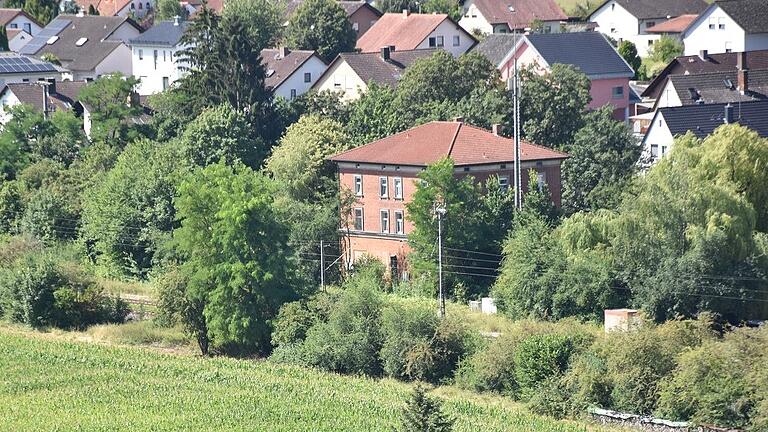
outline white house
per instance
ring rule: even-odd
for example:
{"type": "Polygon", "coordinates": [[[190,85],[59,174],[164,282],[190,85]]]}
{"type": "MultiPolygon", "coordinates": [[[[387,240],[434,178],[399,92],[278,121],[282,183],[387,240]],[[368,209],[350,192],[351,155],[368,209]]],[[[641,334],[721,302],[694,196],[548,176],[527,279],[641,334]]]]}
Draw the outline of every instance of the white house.
{"type": "Polygon", "coordinates": [[[261,51],[262,62],[266,70],[266,76],[265,85],[273,91],[274,95],[290,100],[308,91],[317,81],[327,68],[327,66],[314,51],[298,50],[290,50],[284,47],[279,49],[265,49],[261,51]]]}
{"type": "Polygon", "coordinates": [[[20,50],[21,54],[34,56],[38,58],[44,55],[54,56],[68,72],[64,76],[64,80],[91,80],[106,74],[119,72],[127,76],[132,75],[132,63],[131,50],[126,44],[128,40],[137,37],[141,32],[140,27],[131,19],[122,17],[79,15],[59,15],[20,50]]]}
{"type": "Polygon", "coordinates": [[[156,0],[63,0],[63,3],[69,1],[74,1],[81,12],[87,14],[91,8],[95,9],[100,16],[111,16],[143,18],[154,9],[156,0]]]}
{"type": "Polygon", "coordinates": [[[62,76],[62,71],[53,64],[36,59],[12,53],[4,53],[0,55],[0,85],[11,83],[27,83],[41,81],[60,80],[62,76]]]}
{"type": "Polygon", "coordinates": [[[42,25],[35,19],[21,9],[0,8],[0,25],[4,26],[7,32],[18,30],[24,31],[31,35],[37,34],[42,29],[42,25]]]}
{"type": "Polygon", "coordinates": [[[328,67],[325,73],[319,77],[313,89],[317,91],[332,91],[342,93],[342,100],[349,101],[358,99],[367,89],[370,82],[395,88],[399,80],[405,72],[406,68],[419,59],[428,57],[434,54],[436,50],[423,50],[393,51],[388,47],[383,47],[380,52],[372,53],[341,53],[328,67]]]}
{"type": "Polygon", "coordinates": [[[185,48],[180,43],[183,34],[189,26],[189,22],[176,20],[158,22],[151,28],[137,37],[130,40],[133,74],[140,82],[137,91],[140,95],[149,95],[163,91],[184,75],[183,66],[178,57],[178,53],[185,48]]]}
{"type": "Polygon", "coordinates": [[[384,47],[394,47],[395,51],[405,51],[419,49],[441,48],[449,52],[456,57],[469,51],[477,42],[473,36],[445,14],[411,14],[407,10],[400,13],[386,13],[364,34],[357,41],[357,49],[364,53],[378,52],[384,47]]]}
{"type": "Polygon", "coordinates": [[[609,36],[618,42],[625,40],[635,43],[639,56],[647,56],[650,48],[662,35],[654,33],[646,31],[660,23],[682,15],[698,14],[707,8],[707,3],[703,0],[607,0],[590,15],[589,20],[597,24],[597,30],[609,36]]]}
{"type": "Polygon", "coordinates": [[[693,55],[705,50],[710,53],[721,53],[750,51],[768,49],[768,3],[764,0],[719,0],[714,3],[703,12],[699,16],[687,29],[683,34],[686,55],[693,55]]]}
{"type": "Polygon", "coordinates": [[[655,113],[643,140],[644,155],[654,162],[670,152],[676,137],[681,136],[689,132],[700,138],[704,138],[712,133],[716,129],[724,124],[737,123],[756,131],[761,137],[768,137],[768,101],[763,100],[736,104],[707,104],[660,108],[655,113]]]}
{"type": "Polygon", "coordinates": [[[460,26],[469,32],[474,34],[478,32],[486,34],[497,33],[507,33],[513,31],[522,32],[533,26],[535,22],[540,22],[544,33],[560,32],[562,24],[569,18],[554,0],[466,0],[462,7],[463,15],[459,22],[460,26]]]}
{"type": "Polygon", "coordinates": [[[51,80],[25,83],[9,83],[4,85],[0,91],[0,124],[6,124],[10,119],[10,108],[17,105],[22,104],[32,107],[35,111],[40,112],[47,116],[53,112],[75,110],[77,114],[79,105],[77,102],[80,91],[86,84],[85,82],[61,81],[51,80]]]}

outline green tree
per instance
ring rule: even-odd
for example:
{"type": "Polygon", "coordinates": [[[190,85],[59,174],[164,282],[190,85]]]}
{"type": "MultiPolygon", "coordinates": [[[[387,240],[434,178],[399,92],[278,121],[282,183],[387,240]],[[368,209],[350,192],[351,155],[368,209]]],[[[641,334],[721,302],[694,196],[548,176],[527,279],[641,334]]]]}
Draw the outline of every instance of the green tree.
{"type": "MultiPolygon", "coordinates": [[[[278,221],[272,206],[276,185],[266,177],[240,164],[231,167],[218,163],[195,171],[181,184],[175,204],[181,227],[174,232],[174,244],[183,261],[179,269],[188,282],[185,292],[188,299],[198,304],[204,304],[203,315],[208,340],[219,349],[244,353],[258,351],[264,352],[270,347],[271,321],[276,315],[281,304],[295,299],[296,293],[290,269],[293,265],[287,245],[288,235],[286,228],[278,221]]],[[[200,348],[205,353],[206,342],[200,348]]]]}
{"type": "Polygon", "coordinates": [[[177,16],[184,20],[187,14],[186,9],[176,0],[158,0],[155,9],[155,18],[157,21],[168,20],[173,20],[177,16]]]}
{"type": "Polygon", "coordinates": [[[676,57],[683,55],[684,51],[683,43],[674,38],[667,36],[662,36],[659,40],[654,43],[649,51],[648,56],[643,60],[642,69],[646,78],[651,79],[657,75],[676,57]]]}
{"type": "Polygon", "coordinates": [[[442,410],[442,402],[438,399],[431,397],[426,394],[425,388],[419,385],[415,387],[403,410],[402,417],[402,424],[399,430],[403,432],[449,432],[453,430],[454,420],[447,416],[442,410]]]}
{"type": "Polygon", "coordinates": [[[93,4],[88,5],[88,9],[87,14],[90,15],[96,16],[100,15],[99,12],[93,4]]]}
{"type": "Polygon", "coordinates": [[[282,3],[269,0],[228,0],[222,14],[222,27],[226,28],[234,22],[242,22],[246,35],[253,45],[262,49],[274,46],[279,39],[284,19],[282,3]]]}
{"type": "Polygon", "coordinates": [[[289,47],[296,49],[315,50],[324,61],[331,62],[339,53],[353,51],[356,43],[356,34],[343,8],[336,2],[332,0],[306,0],[299,5],[289,18],[289,22],[286,34],[286,42],[289,47]]]}
{"type": "Polygon", "coordinates": [[[633,70],[635,73],[636,78],[641,65],[641,60],[638,54],[635,44],[628,40],[623,40],[618,46],[617,51],[621,56],[633,70]]]}
{"type": "Polygon", "coordinates": [[[173,205],[178,157],[173,146],[163,146],[145,139],[129,144],[117,160],[115,166],[106,173],[101,180],[85,193],[82,218],[83,222],[81,239],[87,247],[89,255],[100,267],[102,273],[123,277],[130,276],[145,277],[152,266],[155,253],[174,227],[175,214],[173,205]]]}
{"type": "Polygon", "coordinates": [[[385,137],[401,131],[407,127],[405,122],[400,116],[395,106],[396,94],[394,89],[371,82],[368,86],[368,90],[356,101],[351,106],[349,120],[347,124],[347,130],[351,140],[356,145],[362,145],[385,137]]]}
{"type": "Polygon", "coordinates": [[[441,14],[447,14],[452,19],[457,22],[462,18],[463,12],[460,4],[454,0],[425,0],[422,4],[420,12],[428,14],[434,13],[441,14]]]}
{"type": "Polygon", "coordinates": [[[585,115],[585,125],[575,134],[573,143],[566,146],[565,151],[571,156],[562,165],[563,184],[563,204],[568,213],[585,210],[594,210],[600,208],[615,208],[619,204],[622,192],[637,172],[637,164],[642,150],[640,145],[626,125],[613,119],[611,106],[606,106],[585,115]]]}
{"type": "Polygon", "coordinates": [[[9,51],[10,49],[8,43],[8,39],[6,30],[4,27],[0,29],[0,51],[9,51]]]}
{"type": "Polygon", "coordinates": [[[89,112],[91,116],[91,138],[95,141],[100,141],[121,148],[127,143],[141,136],[140,130],[129,121],[143,113],[142,109],[135,96],[134,90],[139,81],[134,77],[126,77],[119,73],[115,73],[102,76],[81,90],[80,95],[80,100],[89,112]]]}
{"type": "Polygon", "coordinates": [[[22,7],[24,11],[33,17],[44,26],[48,24],[51,20],[57,16],[59,12],[59,5],[57,1],[53,0],[25,0],[22,7]]]}
{"type": "Polygon", "coordinates": [[[572,143],[576,133],[584,124],[583,114],[591,99],[590,93],[591,83],[585,74],[570,65],[554,64],[549,73],[541,74],[530,68],[521,70],[522,91],[521,102],[521,119],[525,136],[531,142],[553,148],[562,149],[572,143]]]}

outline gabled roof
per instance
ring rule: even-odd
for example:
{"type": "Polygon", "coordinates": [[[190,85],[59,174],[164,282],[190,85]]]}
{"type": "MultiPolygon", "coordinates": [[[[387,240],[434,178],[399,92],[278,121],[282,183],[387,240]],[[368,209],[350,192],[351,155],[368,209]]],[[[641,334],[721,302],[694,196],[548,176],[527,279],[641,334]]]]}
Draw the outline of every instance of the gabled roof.
{"type": "Polygon", "coordinates": [[[0,25],[5,26],[18,16],[22,15],[29,20],[34,23],[41,27],[43,27],[35,18],[31,16],[21,9],[5,8],[0,8],[0,25]]]}
{"type": "Polygon", "coordinates": [[[737,82],[737,71],[733,71],[683,75],[673,75],[669,77],[669,81],[680,99],[683,105],[687,105],[753,101],[766,99],[768,94],[768,70],[749,70],[748,75],[748,91],[743,94],[736,88],[737,82]],[[727,79],[732,85],[731,89],[726,86],[727,79]]]}
{"type": "Polygon", "coordinates": [[[768,3],[764,0],[717,0],[713,6],[719,7],[739,25],[743,29],[749,34],[762,33],[768,33],[768,3]]]}
{"type": "Polygon", "coordinates": [[[306,62],[313,56],[317,57],[315,51],[299,50],[289,50],[286,56],[283,57],[279,49],[265,49],[261,51],[262,63],[264,64],[267,75],[265,82],[266,87],[271,88],[277,88],[306,62]]]}
{"type": "MultiPolygon", "coordinates": [[[[438,121],[428,123],[351,150],[333,156],[329,159],[336,162],[350,162],[416,166],[426,166],[446,157],[450,157],[456,166],[478,165],[514,162],[514,140],[493,134],[490,131],[460,122],[445,122],[438,121]]],[[[522,161],[555,160],[566,159],[569,155],[544,147],[521,141],[522,161]]]]}
{"type": "Polygon", "coordinates": [[[105,17],[115,16],[122,10],[130,4],[132,0],[74,0],[84,12],[88,12],[90,6],[93,6],[98,12],[100,16],[107,16],[105,17]]]}
{"type": "MultiPolygon", "coordinates": [[[[668,76],[679,74],[697,74],[701,73],[736,70],[737,56],[743,54],[741,53],[721,53],[717,54],[708,54],[706,58],[702,58],[698,55],[684,56],[677,57],[651,82],[646,90],[641,95],[645,97],[657,98],[659,93],[663,88],[668,76]]],[[[768,50],[757,50],[744,53],[746,57],[746,64],[749,69],[768,69],[768,50]]]]}
{"type": "MultiPolygon", "coordinates": [[[[364,7],[369,9],[379,16],[383,15],[380,11],[363,0],[355,1],[350,1],[342,0],[344,1],[336,1],[345,11],[348,17],[352,15],[360,9],[364,7]]],[[[285,16],[289,16],[302,4],[304,0],[291,0],[287,2],[285,10],[285,16]]]]}
{"type": "Polygon", "coordinates": [[[523,37],[510,34],[493,33],[495,34],[490,34],[474,48],[474,50],[489,59],[494,66],[500,66],[514,49],[516,43],[523,37]]]}
{"type": "Polygon", "coordinates": [[[686,14],[668,20],[646,29],[646,32],[651,33],[660,33],[664,34],[671,33],[683,33],[696,19],[699,16],[695,14],[686,14]]]}
{"type": "MultiPolygon", "coordinates": [[[[49,92],[48,104],[58,110],[70,110],[79,97],[80,90],[87,84],[85,81],[57,81],[55,86],[56,90],[49,92]]],[[[18,98],[21,103],[32,106],[37,112],[43,112],[43,96],[44,92],[43,85],[36,83],[10,83],[5,86],[0,94],[10,91],[18,98]]]]}
{"type": "Polygon", "coordinates": [[[400,13],[385,13],[371,28],[358,39],[356,48],[363,52],[376,52],[385,46],[395,46],[397,51],[411,50],[416,49],[443,21],[448,21],[465,33],[468,38],[475,39],[445,14],[422,14],[400,13]]]}
{"type": "MultiPolygon", "coordinates": [[[[713,133],[717,128],[725,123],[725,104],[711,104],[707,105],[694,105],[679,107],[660,108],[655,116],[663,115],[666,124],[673,136],[683,135],[689,131],[693,132],[698,138],[703,138],[713,133]]],[[[757,101],[738,104],[732,104],[733,122],[738,123],[755,131],[762,137],[768,137],[768,101],[757,101]]]]}
{"type": "Polygon", "coordinates": [[[23,54],[39,56],[45,53],[50,53],[56,56],[65,68],[77,71],[87,71],[92,70],[124,42],[118,39],[113,40],[109,39],[118,28],[125,24],[141,30],[131,19],[123,17],[83,15],[59,15],[53,20],[26,45],[19,52],[23,54]],[[83,44],[77,45],[80,40],[84,40],[83,44]]]}
{"type": "Polygon", "coordinates": [[[606,0],[594,11],[598,10],[611,1],[614,1],[638,19],[645,19],[675,17],[688,14],[699,14],[707,8],[708,4],[703,0],[606,0]]]}
{"type": "Polygon", "coordinates": [[[506,24],[512,29],[523,30],[521,29],[530,28],[531,24],[534,20],[548,21],[566,21],[568,17],[554,0],[475,0],[475,5],[486,20],[491,24],[506,24]],[[514,13],[510,12],[510,8],[514,9],[514,13]]]}
{"type": "Polygon", "coordinates": [[[385,61],[379,52],[373,53],[342,53],[329,65],[328,72],[332,69],[336,63],[341,62],[348,64],[363,82],[367,83],[371,82],[392,87],[396,87],[400,79],[405,72],[406,68],[417,60],[429,57],[437,51],[433,49],[421,49],[419,50],[400,51],[390,52],[390,61],[385,61]]]}
{"type": "Polygon", "coordinates": [[[524,36],[524,40],[530,43],[531,47],[546,61],[549,66],[556,64],[563,64],[572,65],[577,68],[591,79],[599,79],[634,76],[634,71],[618,53],[602,33],[596,32],[582,32],[578,33],[567,33],[533,34],[524,36]]]}
{"type": "Polygon", "coordinates": [[[186,30],[190,26],[191,22],[187,21],[182,21],[177,24],[173,21],[161,21],[155,23],[152,27],[137,37],[130,40],[130,45],[148,45],[173,47],[177,45],[186,30]]]}

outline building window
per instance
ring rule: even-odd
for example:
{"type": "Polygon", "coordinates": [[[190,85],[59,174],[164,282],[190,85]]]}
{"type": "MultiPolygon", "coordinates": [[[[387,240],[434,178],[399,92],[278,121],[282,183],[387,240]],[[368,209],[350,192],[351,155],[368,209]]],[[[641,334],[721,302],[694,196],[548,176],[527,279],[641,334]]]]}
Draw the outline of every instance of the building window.
{"type": "Polygon", "coordinates": [[[380,197],[383,198],[387,198],[388,196],[388,178],[386,177],[380,177],[380,197]]]}
{"type": "Polygon", "coordinates": [[[133,10],[135,9],[135,7],[134,3],[131,3],[130,5],[130,9],[133,10]]]}
{"type": "Polygon", "coordinates": [[[290,99],[295,99],[297,95],[297,93],[296,89],[291,89],[290,92],[290,99]]]}
{"type": "Polygon", "coordinates": [[[162,77],[162,86],[163,90],[166,90],[169,86],[169,77],[162,77]]]}
{"type": "Polygon", "coordinates": [[[719,19],[718,17],[718,29],[721,30],[725,30],[726,25],[725,24],[725,19],[724,17],[720,17],[719,19]]]}
{"type": "Polygon", "coordinates": [[[444,45],[444,37],[442,36],[438,36],[434,37],[430,37],[429,40],[429,47],[443,47],[444,45]]]}
{"type": "Polygon", "coordinates": [[[354,187],[355,195],[358,196],[363,196],[363,182],[362,175],[355,175],[354,178],[354,187]]]}
{"type": "Polygon", "coordinates": [[[395,233],[398,234],[404,234],[404,216],[403,211],[395,211],[395,233]]]}
{"type": "Polygon", "coordinates": [[[658,159],[659,155],[659,146],[657,145],[651,145],[651,155],[653,159],[658,159]]]}
{"type": "Polygon", "coordinates": [[[725,41],[725,51],[726,53],[730,53],[733,51],[732,48],[732,42],[727,41],[726,43],[725,41]]]}
{"type": "Polygon", "coordinates": [[[552,32],[552,27],[548,25],[544,27],[544,33],[548,34],[552,32]]]}
{"type": "Polygon", "coordinates": [[[18,27],[19,26],[15,23],[11,23],[10,26],[11,29],[17,29],[18,27]]]}
{"type": "Polygon", "coordinates": [[[654,44],[654,40],[650,40],[649,39],[648,44],[649,47],[653,45],[654,44]]]}
{"type": "Polygon", "coordinates": [[[381,232],[384,233],[389,233],[390,229],[389,228],[389,210],[381,210],[380,212],[381,232]]]}
{"type": "Polygon", "coordinates": [[[149,10],[151,9],[151,5],[150,2],[146,2],[146,9],[149,10]]]}
{"type": "Polygon", "coordinates": [[[646,28],[649,28],[654,26],[657,24],[653,21],[647,21],[646,24],[646,28]]]}
{"type": "Polygon", "coordinates": [[[163,50],[163,62],[166,62],[167,61],[166,54],[166,50],[163,50]]]}
{"type": "Polygon", "coordinates": [[[623,99],[624,95],[624,87],[622,86],[612,87],[612,98],[615,99],[623,99]]]}
{"type": "Polygon", "coordinates": [[[546,173],[544,172],[538,172],[537,177],[537,185],[540,192],[544,190],[543,189],[546,185],[546,173]]]}
{"type": "Polygon", "coordinates": [[[507,192],[509,189],[509,177],[507,176],[499,176],[499,183],[500,187],[503,192],[507,192]]]}
{"type": "Polygon", "coordinates": [[[31,23],[24,23],[23,26],[24,31],[25,31],[31,35],[32,33],[31,27],[31,23]]]}
{"type": "Polygon", "coordinates": [[[611,11],[613,12],[615,9],[615,3],[612,3],[611,6],[611,11]]]}
{"type": "Polygon", "coordinates": [[[143,4],[140,2],[139,1],[138,8],[140,10],[144,9],[143,8],[143,4]]]}
{"type": "Polygon", "coordinates": [[[305,74],[304,72],[304,82],[306,83],[310,83],[312,79],[311,77],[311,73],[310,72],[306,72],[305,74]]]}
{"type": "Polygon", "coordinates": [[[356,22],[355,21],[352,25],[353,30],[356,32],[360,31],[359,30],[359,24],[356,22]]]}
{"type": "Polygon", "coordinates": [[[143,60],[143,51],[144,50],[140,49],[139,48],[138,53],[139,60],[143,60]]]}
{"type": "Polygon", "coordinates": [[[667,150],[667,146],[663,145],[661,147],[661,156],[664,156],[666,154],[667,150]]]}
{"type": "Polygon", "coordinates": [[[355,208],[354,211],[354,229],[357,231],[361,231],[365,228],[364,227],[363,208],[355,208]]]}
{"type": "Polygon", "coordinates": [[[460,46],[460,37],[459,35],[455,35],[454,37],[453,35],[453,46],[460,46]]]}
{"type": "Polygon", "coordinates": [[[710,30],[714,30],[716,28],[715,26],[716,24],[715,19],[714,17],[710,17],[708,22],[708,26],[710,30]]]}
{"type": "Polygon", "coordinates": [[[158,50],[154,50],[153,53],[154,64],[154,68],[155,70],[157,69],[158,59],[158,50]]]}
{"type": "Polygon", "coordinates": [[[397,199],[402,199],[403,197],[403,189],[402,178],[396,176],[393,180],[394,194],[394,198],[397,199]]]}

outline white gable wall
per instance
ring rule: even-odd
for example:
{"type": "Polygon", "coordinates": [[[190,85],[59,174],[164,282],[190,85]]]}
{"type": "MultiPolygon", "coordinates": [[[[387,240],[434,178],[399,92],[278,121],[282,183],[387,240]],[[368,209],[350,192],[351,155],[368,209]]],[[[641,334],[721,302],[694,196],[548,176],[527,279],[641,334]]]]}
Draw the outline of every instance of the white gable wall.
{"type": "Polygon", "coordinates": [[[324,90],[340,92],[343,94],[342,99],[345,101],[350,101],[357,100],[367,89],[367,85],[347,63],[343,61],[339,61],[332,64],[322,79],[317,81],[313,88],[319,92],[324,90]]]}
{"type": "Polygon", "coordinates": [[[12,52],[19,52],[25,45],[31,41],[33,37],[24,31],[21,31],[16,34],[16,36],[9,40],[9,50],[12,52]]]}
{"type": "Polygon", "coordinates": [[[597,31],[609,36],[617,41],[628,40],[632,42],[637,46],[639,56],[646,56],[648,52],[647,47],[647,37],[640,38],[640,23],[637,18],[619,4],[614,1],[609,1],[591,15],[590,21],[597,23],[597,31]]]}
{"type": "Polygon", "coordinates": [[[449,52],[455,57],[465,53],[474,45],[474,41],[463,28],[446,19],[423,41],[417,47],[417,49],[422,49],[437,48],[430,46],[429,41],[430,37],[443,37],[443,49],[449,52]],[[454,37],[458,36],[458,45],[455,44],[454,37]]]}
{"type": "Polygon", "coordinates": [[[42,28],[37,24],[22,14],[19,14],[12,20],[6,25],[6,29],[18,29],[26,31],[32,35],[36,35],[42,28]]]}
{"type": "Polygon", "coordinates": [[[489,34],[494,32],[494,28],[482,14],[475,4],[474,0],[470,0],[465,3],[463,9],[464,13],[463,16],[458,24],[468,32],[472,33],[477,30],[485,34],[489,34]]]}
{"type": "Polygon", "coordinates": [[[11,119],[11,115],[8,111],[8,109],[16,105],[21,104],[19,100],[13,92],[7,89],[0,98],[0,124],[4,125],[11,119]]]}
{"type": "Polygon", "coordinates": [[[653,146],[657,146],[657,151],[658,157],[651,162],[655,162],[661,157],[669,152],[674,141],[674,137],[672,135],[661,112],[658,112],[648,129],[644,140],[643,157],[651,158],[653,146]]]}
{"type": "Polygon", "coordinates": [[[122,44],[114,50],[100,63],[95,67],[93,71],[73,71],[74,80],[92,79],[96,79],[101,76],[112,73],[119,72],[126,76],[132,75],[132,65],[130,48],[122,44]]]}
{"type": "Polygon", "coordinates": [[[141,81],[138,87],[137,92],[141,95],[149,95],[164,91],[164,81],[169,86],[183,76],[184,72],[179,69],[178,53],[184,48],[180,46],[173,47],[163,46],[135,45],[131,47],[132,71],[133,75],[141,81]]]}
{"type": "MultiPolygon", "coordinates": [[[[657,108],[682,106],[682,102],[678,94],[671,81],[668,79],[664,86],[657,99],[657,108]]],[[[687,92],[687,89],[684,90],[687,92]]]]}
{"type": "Polygon", "coordinates": [[[298,96],[307,92],[324,72],[327,67],[317,56],[313,55],[297,70],[274,90],[275,96],[279,96],[291,100],[291,90],[295,90],[295,95],[298,96]],[[310,82],[305,82],[304,73],[310,73],[310,82]]]}
{"type": "Polygon", "coordinates": [[[743,29],[719,7],[713,7],[705,11],[693,25],[684,34],[685,55],[696,55],[702,50],[706,50],[710,53],[724,53],[728,49],[734,52],[740,52],[745,51],[746,46],[745,41],[745,33],[743,29]],[[714,29],[710,29],[710,25],[714,25],[714,29]],[[724,29],[719,28],[724,25],[724,29]]]}

